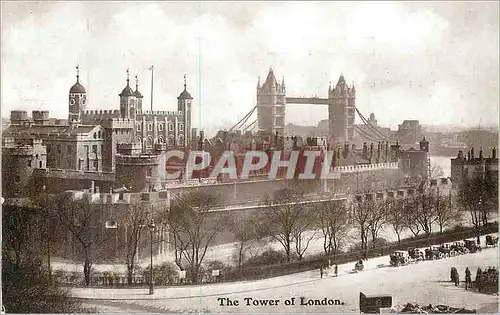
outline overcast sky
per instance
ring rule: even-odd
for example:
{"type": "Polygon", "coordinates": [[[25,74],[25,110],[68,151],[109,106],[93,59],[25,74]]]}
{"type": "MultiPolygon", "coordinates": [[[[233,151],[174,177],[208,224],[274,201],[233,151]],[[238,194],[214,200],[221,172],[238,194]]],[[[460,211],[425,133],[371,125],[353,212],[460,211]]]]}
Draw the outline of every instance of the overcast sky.
{"type": "MultiPolygon", "coordinates": [[[[80,64],[81,81],[89,93],[89,109],[119,109],[119,94],[125,85],[127,66],[133,75],[138,74],[140,90],[144,96],[144,107],[150,107],[151,72],[147,68],[153,64],[155,69],[153,106],[155,110],[176,110],[176,97],[182,91],[183,75],[187,73],[188,89],[194,97],[194,127],[200,127],[212,133],[219,128],[233,125],[255,105],[257,78],[264,80],[271,66],[279,80],[284,75],[289,96],[315,95],[326,98],[329,81],[336,82],[342,72],[350,85],[353,81],[357,90],[357,106],[364,115],[374,112],[380,123],[394,129],[405,119],[418,119],[423,124],[498,124],[498,2],[444,3],[411,3],[394,1],[382,3],[368,2],[327,2],[221,3],[114,2],[2,3],[2,116],[6,117],[11,109],[49,109],[52,116],[66,118],[68,109],[68,91],[75,81],[75,65],[80,64]]],[[[327,118],[327,108],[323,106],[288,105],[287,122],[315,125],[319,120],[327,118]]]]}

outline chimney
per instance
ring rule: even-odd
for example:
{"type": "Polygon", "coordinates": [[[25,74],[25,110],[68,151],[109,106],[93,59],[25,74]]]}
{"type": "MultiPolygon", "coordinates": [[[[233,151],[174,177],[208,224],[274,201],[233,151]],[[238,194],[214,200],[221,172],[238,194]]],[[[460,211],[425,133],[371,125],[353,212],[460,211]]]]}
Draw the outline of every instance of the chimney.
{"type": "Polygon", "coordinates": [[[471,152],[470,150],[471,154],[471,158],[474,159],[475,158],[474,149],[475,148],[471,148],[471,152]]]}
{"type": "Polygon", "coordinates": [[[479,159],[483,159],[483,152],[482,147],[480,147],[479,154],[479,159]]]}
{"type": "Polygon", "coordinates": [[[496,159],[496,149],[497,148],[493,147],[492,152],[492,159],[496,159]]]}
{"type": "Polygon", "coordinates": [[[470,161],[471,159],[471,153],[470,149],[467,153],[467,160],[470,161]]]}

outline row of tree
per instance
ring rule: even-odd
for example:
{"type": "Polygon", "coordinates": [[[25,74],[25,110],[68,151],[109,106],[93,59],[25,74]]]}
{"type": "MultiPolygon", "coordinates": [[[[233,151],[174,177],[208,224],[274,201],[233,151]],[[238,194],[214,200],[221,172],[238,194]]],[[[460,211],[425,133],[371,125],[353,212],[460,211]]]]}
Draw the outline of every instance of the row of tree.
{"type": "MultiPolygon", "coordinates": [[[[403,198],[382,200],[365,198],[350,204],[344,201],[331,201],[319,203],[306,203],[306,190],[296,186],[275,192],[262,202],[261,209],[245,219],[236,220],[224,212],[214,211],[219,198],[209,191],[201,190],[176,196],[169,207],[153,208],[149,205],[140,203],[132,204],[122,219],[126,238],[122,245],[125,249],[123,260],[126,264],[128,281],[131,285],[136,266],[139,243],[144,240],[151,219],[155,220],[157,228],[169,226],[169,241],[174,250],[176,264],[182,270],[187,270],[192,282],[198,282],[200,269],[209,247],[221,233],[231,232],[238,241],[235,260],[240,268],[248,257],[247,253],[252,244],[272,241],[281,244],[288,260],[302,259],[314,239],[322,238],[325,255],[335,254],[340,251],[347,241],[346,237],[353,227],[358,231],[362,251],[368,249],[370,237],[373,245],[383,227],[391,227],[400,241],[405,230],[416,236],[423,232],[428,235],[437,223],[441,232],[458,218],[458,208],[452,204],[451,195],[444,195],[423,186],[413,195],[403,198]]],[[[76,202],[60,196],[41,195],[30,208],[14,207],[15,211],[4,212],[3,226],[5,257],[15,265],[35,257],[46,257],[48,271],[51,276],[51,257],[55,249],[62,244],[61,239],[71,236],[71,241],[78,244],[83,254],[83,267],[85,283],[90,284],[92,265],[102,251],[110,250],[104,245],[109,242],[99,231],[98,225],[102,225],[102,207],[92,207],[90,201],[85,198],[76,202]]],[[[487,223],[488,213],[497,205],[495,183],[480,177],[463,184],[460,189],[459,204],[469,211],[478,230],[487,223]]],[[[155,246],[168,240],[162,238],[164,233],[156,233],[155,246]]]]}

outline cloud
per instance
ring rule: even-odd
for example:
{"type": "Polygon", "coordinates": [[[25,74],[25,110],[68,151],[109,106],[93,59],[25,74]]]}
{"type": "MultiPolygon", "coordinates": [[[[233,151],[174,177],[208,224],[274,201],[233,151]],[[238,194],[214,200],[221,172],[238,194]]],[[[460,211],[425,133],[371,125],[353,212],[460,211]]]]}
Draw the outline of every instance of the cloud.
{"type": "MultiPolygon", "coordinates": [[[[316,3],[312,2],[247,3],[207,5],[203,3],[92,3],[60,2],[49,6],[3,6],[2,15],[11,21],[2,28],[2,101],[3,117],[10,110],[23,107],[47,107],[54,115],[65,117],[67,113],[67,93],[74,80],[74,67],[78,62],[81,66],[81,78],[89,93],[89,106],[99,109],[115,109],[119,108],[118,95],[125,85],[125,69],[129,67],[133,76],[138,73],[145,104],[150,104],[151,74],[147,69],[154,63],[154,108],[160,110],[176,110],[176,97],[182,90],[184,73],[188,78],[188,89],[194,97],[193,124],[212,134],[221,126],[234,124],[255,105],[257,77],[264,79],[271,65],[278,78],[285,77],[288,94],[292,96],[315,95],[326,97],[329,81],[336,82],[341,72],[349,83],[354,81],[358,90],[357,104],[366,117],[373,110],[382,124],[395,126],[404,119],[417,118],[424,124],[451,123],[477,124],[478,119],[495,124],[498,101],[498,19],[490,17],[494,12],[490,6],[474,5],[472,13],[464,13],[470,8],[395,2],[316,3]]],[[[324,107],[290,105],[287,110],[287,122],[306,122],[311,125],[328,116],[324,107]]]]}

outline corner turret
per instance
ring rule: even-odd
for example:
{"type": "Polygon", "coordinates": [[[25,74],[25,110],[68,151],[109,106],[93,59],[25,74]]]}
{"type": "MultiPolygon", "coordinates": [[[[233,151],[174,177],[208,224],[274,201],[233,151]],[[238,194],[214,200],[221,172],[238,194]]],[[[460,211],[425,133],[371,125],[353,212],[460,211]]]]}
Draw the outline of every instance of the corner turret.
{"type": "Polygon", "coordinates": [[[76,122],[77,123],[81,121],[81,117],[80,113],[86,109],[87,103],[87,94],[85,88],[81,84],[79,80],[79,67],[77,64],[76,69],[76,82],[70,89],[69,94],[69,98],[68,123],[76,122]]]}

